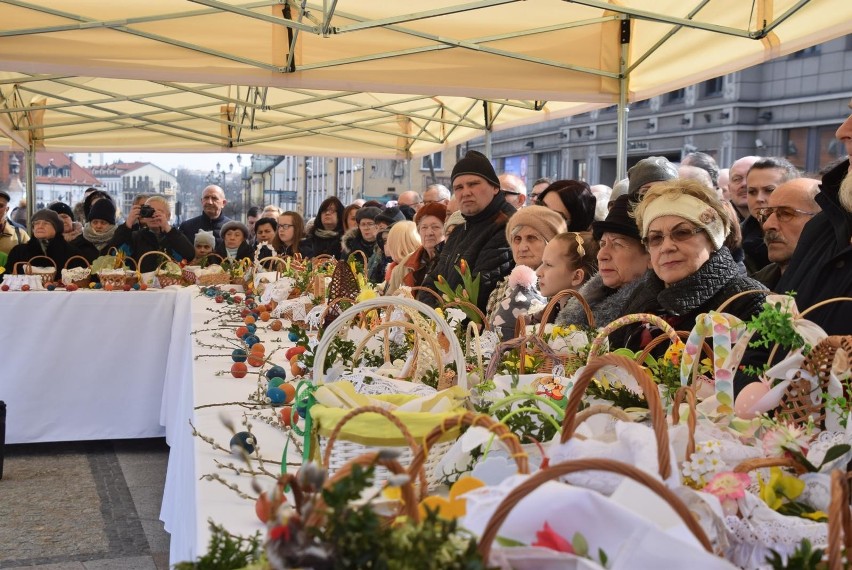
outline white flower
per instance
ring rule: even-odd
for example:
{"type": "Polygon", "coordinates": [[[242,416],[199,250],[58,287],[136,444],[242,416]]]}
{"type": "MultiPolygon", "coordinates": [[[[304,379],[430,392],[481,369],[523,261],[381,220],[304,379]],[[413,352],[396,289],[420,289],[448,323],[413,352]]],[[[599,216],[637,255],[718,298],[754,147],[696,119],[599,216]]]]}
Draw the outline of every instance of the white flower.
{"type": "Polygon", "coordinates": [[[463,310],[455,307],[450,308],[446,309],[446,319],[449,324],[454,326],[462,322],[467,317],[463,310]]]}

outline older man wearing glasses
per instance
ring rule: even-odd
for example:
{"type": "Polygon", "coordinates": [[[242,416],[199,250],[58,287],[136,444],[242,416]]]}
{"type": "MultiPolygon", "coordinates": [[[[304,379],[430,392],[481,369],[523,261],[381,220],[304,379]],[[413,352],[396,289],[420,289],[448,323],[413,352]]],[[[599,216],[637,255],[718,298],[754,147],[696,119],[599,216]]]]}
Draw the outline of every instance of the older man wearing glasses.
{"type": "Polygon", "coordinates": [[[527,187],[523,180],[519,177],[510,173],[504,173],[499,176],[499,180],[503,194],[507,202],[519,210],[524,206],[527,199],[527,187]]]}
{"type": "Polygon", "coordinates": [[[764,235],[764,240],[768,249],[768,257],[771,263],[752,276],[773,290],[788,266],[806,223],[822,210],[815,200],[818,190],[818,180],[806,178],[796,178],[779,185],[767,198],[767,205],[756,210],[756,216],[762,227],[764,235]]]}

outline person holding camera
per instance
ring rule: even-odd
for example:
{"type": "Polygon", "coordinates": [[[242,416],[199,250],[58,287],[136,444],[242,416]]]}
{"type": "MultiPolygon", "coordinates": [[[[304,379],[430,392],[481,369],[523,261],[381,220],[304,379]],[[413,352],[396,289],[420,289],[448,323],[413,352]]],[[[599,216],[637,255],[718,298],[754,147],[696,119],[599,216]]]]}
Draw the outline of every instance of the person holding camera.
{"type": "MultiPolygon", "coordinates": [[[[118,225],[110,246],[114,246],[136,260],[149,251],[162,251],[178,262],[192,260],[195,255],[194,245],[177,228],[170,225],[171,211],[167,200],[161,196],[152,196],[142,205],[132,205],[124,224],[118,225]],[[140,229],[134,230],[134,224],[139,221],[140,229]]],[[[163,260],[150,255],[144,260],[140,271],[144,273],[154,271],[163,260]]]]}

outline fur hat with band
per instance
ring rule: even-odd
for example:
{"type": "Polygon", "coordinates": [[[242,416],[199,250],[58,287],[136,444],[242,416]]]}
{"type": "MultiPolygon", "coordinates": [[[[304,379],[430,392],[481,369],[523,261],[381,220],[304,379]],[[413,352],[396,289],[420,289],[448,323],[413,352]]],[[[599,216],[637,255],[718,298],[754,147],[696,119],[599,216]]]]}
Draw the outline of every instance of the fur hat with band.
{"type": "Polygon", "coordinates": [[[638,202],[640,199],[638,194],[641,187],[646,184],[653,182],[657,182],[670,180],[678,178],[678,171],[676,167],[664,157],[653,156],[641,160],[628,170],[628,177],[629,181],[628,194],[633,202],[638,202]]]}
{"type": "Polygon", "coordinates": [[[36,221],[46,221],[53,225],[57,236],[63,236],[64,225],[57,212],[50,209],[43,209],[34,213],[31,221],[33,227],[36,221]]]}
{"type": "Polygon", "coordinates": [[[515,231],[522,226],[530,227],[535,230],[547,241],[552,240],[557,234],[567,232],[567,225],[564,219],[559,213],[544,206],[532,205],[518,210],[510,217],[506,225],[506,236],[507,242],[511,243],[515,231]]]}
{"type": "Polygon", "coordinates": [[[365,219],[375,221],[378,216],[382,213],[382,209],[375,207],[363,207],[358,209],[356,213],[356,222],[359,222],[365,219]]]}
{"type": "Polygon", "coordinates": [[[115,217],[116,211],[114,203],[110,200],[106,199],[102,199],[93,203],[90,207],[87,220],[91,222],[91,221],[96,219],[105,221],[113,226],[116,221],[115,217]]]}
{"type": "Polygon", "coordinates": [[[383,209],[381,212],[375,219],[376,223],[383,222],[390,226],[399,221],[403,221],[406,219],[399,207],[392,207],[383,209]]]}
{"type": "Polygon", "coordinates": [[[650,225],[655,219],[665,216],[677,216],[687,220],[705,231],[716,251],[722,247],[727,236],[726,227],[719,214],[712,206],[693,196],[686,194],[669,193],[654,197],[649,203],[643,204],[644,208],[642,215],[642,234],[643,238],[647,237],[650,225]]]}
{"type": "Polygon", "coordinates": [[[454,181],[459,175],[476,175],[483,178],[496,188],[500,188],[500,183],[498,177],[490,160],[483,154],[477,151],[468,151],[466,155],[456,163],[452,171],[451,180],[454,181]]]}
{"type": "Polygon", "coordinates": [[[433,216],[440,220],[442,224],[446,221],[447,215],[447,209],[445,205],[438,202],[433,202],[423,205],[418,211],[414,218],[414,221],[418,226],[424,217],[433,216]]]}
{"type": "Polygon", "coordinates": [[[248,229],[246,225],[236,220],[232,220],[225,223],[222,227],[220,231],[220,236],[224,238],[225,234],[230,230],[240,230],[243,234],[243,239],[248,240],[250,234],[248,229]]]}

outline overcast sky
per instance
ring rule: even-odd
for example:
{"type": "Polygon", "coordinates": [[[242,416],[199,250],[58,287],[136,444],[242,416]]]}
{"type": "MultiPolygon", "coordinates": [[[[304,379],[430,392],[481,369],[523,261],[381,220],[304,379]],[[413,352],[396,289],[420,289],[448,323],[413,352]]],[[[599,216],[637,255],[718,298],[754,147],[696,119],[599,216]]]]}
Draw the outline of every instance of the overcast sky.
{"type": "MultiPolygon", "coordinates": [[[[238,168],[236,154],[212,154],[202,153],[188,154],[166,153],[125,153],[103,153],[103,160],[105,164],[110,164],[119,160],[126,162],[149,162],[167,171],[182,167],[194,170],[208,171],[216,169],[216,163],[220,164],[222,169],[227,170],[229,164],[233,164],[234,170],[238,168]]],[[[242,166],[250,165],[250,154],[242,154],[242,166]]],[[[74,160],[86,166],[82,155],[74,160]]]]}

